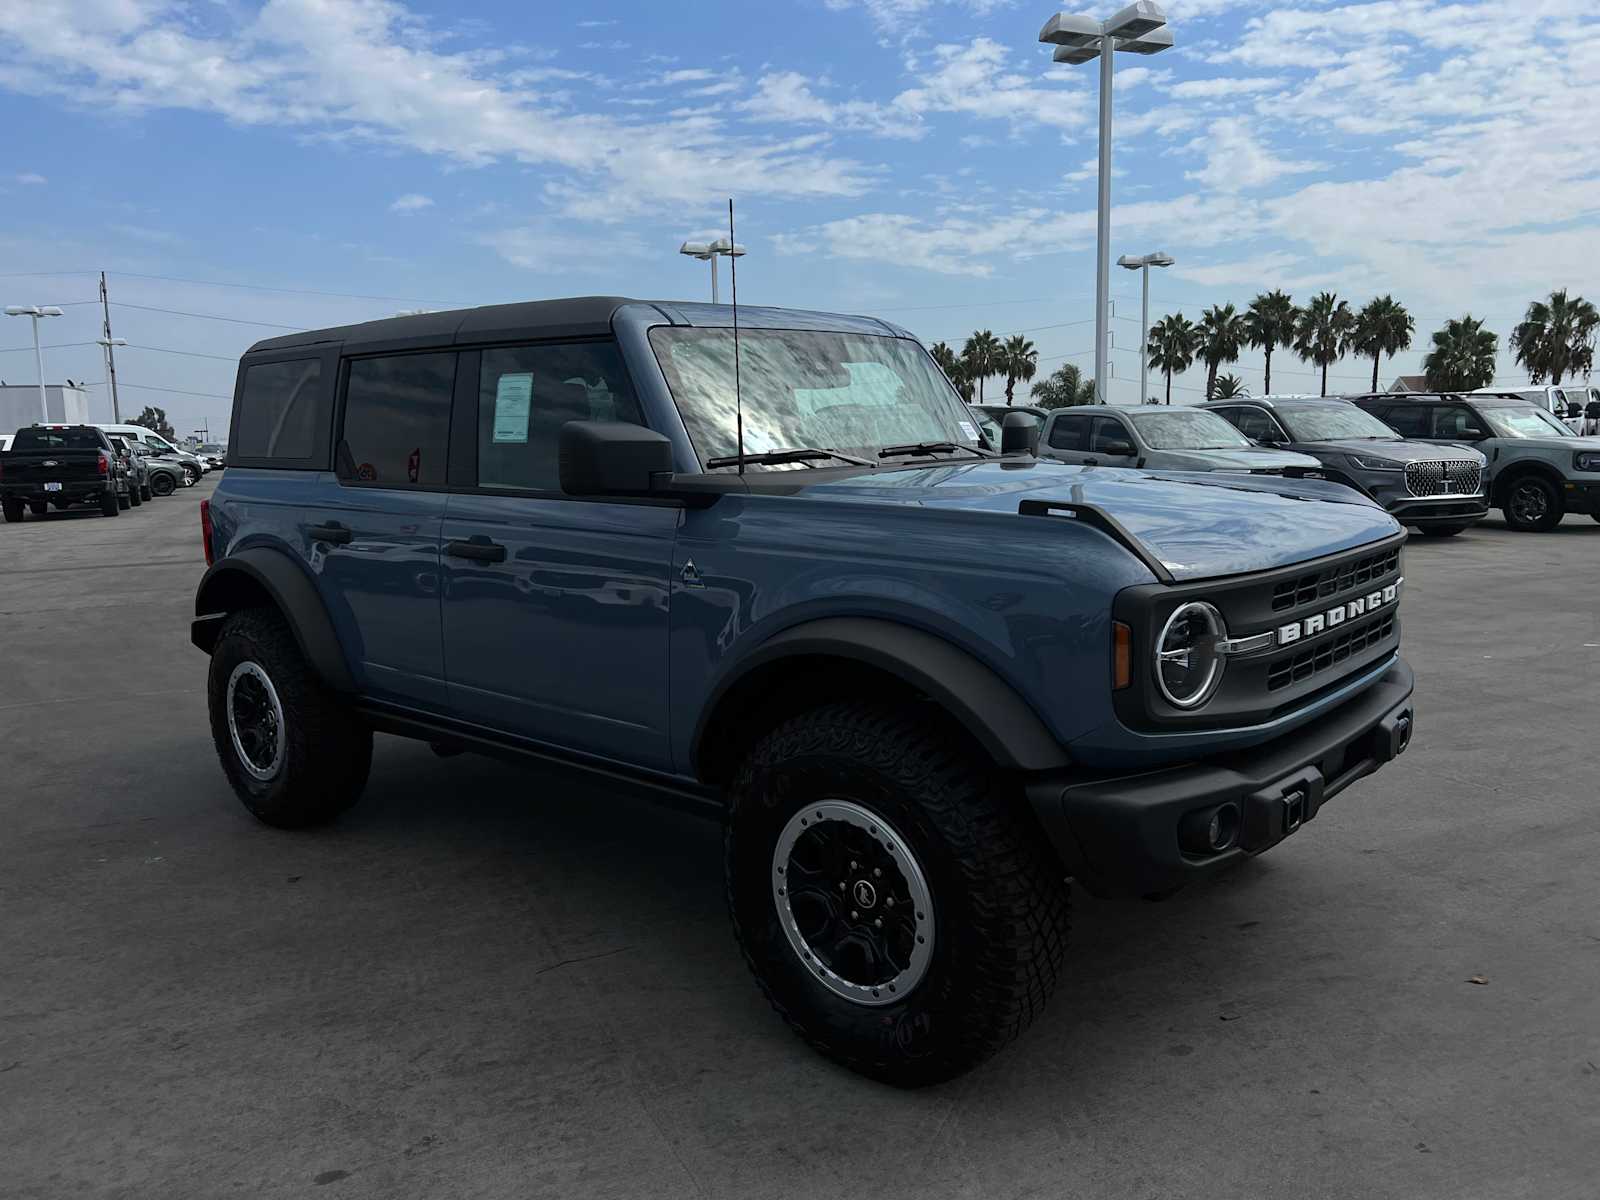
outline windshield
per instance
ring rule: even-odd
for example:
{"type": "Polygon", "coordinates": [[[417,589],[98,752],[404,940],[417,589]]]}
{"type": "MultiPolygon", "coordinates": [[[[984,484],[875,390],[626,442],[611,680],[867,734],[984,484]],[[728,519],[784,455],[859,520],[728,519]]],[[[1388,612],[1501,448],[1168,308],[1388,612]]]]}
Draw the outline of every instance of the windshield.
{"type": "MultiPolygon", "coordinates": [[[[921,442],[945,442],[977,448],[980,439],[970,411],[918,343],[899,338],[827,332],[756,329],[739,331],[740,382],[745,454],[806,447],[822,448],[874,459],[882,447],[921,442]]],[[[648,336],[688,432],[702,461],[738,453],[732,330],[657,326],[648,336]]],[[[764,465],[758,469],[808,469],[802,463],[764,465]]]]}
{"type": "Polygon", "coordinates": [[[1128,414],[1143,439],[1153,450],[1194,450],[1250,448],[1253,444],[1227,421],[1213,412],[1168,410],[1159,412],[1140,412],[1128,414]]]}
{"type": "Polygon", "coordinates": [[[1381,421],[1353,405],[1343,404],[1331,404],[1324,406],[1297,408],[1279,408],[1276,414],[1294,440],[1298,442],[1345,440],[1402,440],[1399,434],[1381,421]]]}
{"type": "Polygon", "coordinates": [[[1575,436],[1571,430],[1540,407],[1523,403],[1508,403],[1503,405],[1479,404],[1479,411],[1496,436],[1510,438],[1532,438],[1558,436],[1567,437],[1575,436]]]}
{"type": "Polygon", "coordinates": [[[969,408],[970,418],[994,448],[999,448],[1001,441],[1002,429],[998,419],[985,410],[975,407],[969,408]]]}

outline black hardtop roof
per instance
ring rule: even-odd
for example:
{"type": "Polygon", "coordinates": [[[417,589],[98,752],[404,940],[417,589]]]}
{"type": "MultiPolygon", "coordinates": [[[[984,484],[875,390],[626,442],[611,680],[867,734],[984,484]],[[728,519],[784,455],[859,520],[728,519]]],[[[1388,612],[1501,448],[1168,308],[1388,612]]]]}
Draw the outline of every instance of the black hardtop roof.
{"type": "Polygon", "coordinates": [[[639,302],[616,296],[590,296],[564,299],[531,301],[398,316],[343,326],[303,331],[263,340],[253,345],[247,353],[253,353],[309,347],[324,343],[342,343],[347,350],[401,347],[407,345],[446,345],[458,341],[488,341],[528,337],[573,337],[602,336],[610,332],[612,317],[621,306],[639,302]]]}
{"type": "MultiPolygon", "coordinates": [[[[648,301],[615,296],[588,296],[521,302],[398,316],[350,325],[291,333],[254,343],[246,355],[340,344],[346,353],[555,338],[603,337],[610,334],[617,310],[634,305],[655,309],[664,323],[724,328],[732,318],[730,306],[668,301],[648,301]]],[[[880,319],[778,307],[740,306],[740,322],[754,328],[797,328],[910,336],[907,332],[880,319]]]]}

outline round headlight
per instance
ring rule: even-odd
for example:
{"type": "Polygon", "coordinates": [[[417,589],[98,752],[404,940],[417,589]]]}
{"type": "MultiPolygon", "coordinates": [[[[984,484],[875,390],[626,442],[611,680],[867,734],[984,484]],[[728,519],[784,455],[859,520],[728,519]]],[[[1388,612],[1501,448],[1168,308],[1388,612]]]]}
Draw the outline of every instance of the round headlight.
{"type": "Polygon", "coordinates": [[[1156,643],[1155,666],[1156,681],[1164,698],[1176,707],[1187,709],[1197,707],[1209,699],[1219,681],[1222,669],[1222,660],[1216,649],[1217,643],[1226,636],[1222,617],[1216,608],[1205,602],[1188,602],[1176,609],[1166,622],[1156,643]]]}

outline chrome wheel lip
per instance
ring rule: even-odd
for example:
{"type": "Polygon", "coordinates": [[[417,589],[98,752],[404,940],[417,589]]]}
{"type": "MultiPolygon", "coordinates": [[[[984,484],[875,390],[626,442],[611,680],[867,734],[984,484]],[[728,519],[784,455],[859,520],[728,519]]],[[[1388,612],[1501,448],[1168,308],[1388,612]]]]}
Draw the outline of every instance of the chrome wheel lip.
{"type": "Polygon", "coordinates": [[[253,778],[265,782],[275,777],[281,768],[284,754],[284,720],[281,702],[269,676],[254,661],[245,661],[236,665],[229,677],[225,699],[225,709],[232,746],[240,763],[253,778]],[[246,749],[243,740],[239,707],[239,688],[248,679],[263,689],[268,703],[273,727],[271,759],[264,765],[257,763],[246,749]]]}
{"type": "Polygon", "coordinates": [[[777,839],[770,870],[772,894],[779,922],[792,949],[809,972],[832,993],[867,1008],[898,1003],[912,993],[926,975],[934,951],[936,927],[932,897],[924,873],[906,840],[882,817],[851,801],[831,799],[806,806],[791,817],[777,839]],[[840,821],[865,831],[879,843],[899,865],[918,915],[917,934],[906,968],[889,980],[871,984],[856,983],[837,974],[818,957],[801,932],[788,899],[785,876],[792,848],[818,822],[840,821]]]}

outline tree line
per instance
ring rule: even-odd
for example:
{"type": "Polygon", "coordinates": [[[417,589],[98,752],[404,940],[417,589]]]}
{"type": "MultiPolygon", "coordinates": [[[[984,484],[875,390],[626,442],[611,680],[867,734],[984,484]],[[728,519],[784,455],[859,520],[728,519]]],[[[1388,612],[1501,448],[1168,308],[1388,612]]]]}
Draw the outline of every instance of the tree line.
{"type": "MultiPolygon", "coordinates": [[[[1378,392],[1381,363],[1412,346],[1416,321],[1390,294],[1377,297],[1358,310],[1332,291],[1320,292],[1302,307],[1281,289],[1261,293],[1240,313],[1232,303],[1206,308],[1197,323],[1176,312],[1154,323],[1148,331],[1147,352],[1151,368],[1165,375],[1165,403],[1171,404],[1172,377],[1201,361],[1206,367],[1205,396],[1212,400],[1246,393],[1241,379],[1220,369],[1238,361],[1247,348],[1263,351],[1264,391],[1270,394],[1274,350],[1287,350],[1321,370],[1321,394],[1326,396],[1329,367],[1350,354],[1372,359],[1371,391],[1378,392]]],[[[1592,303],[1563,289],[1531,303],[1509,339],[1517,363],[1526,369],[1532,382],[1560,384],[1563,378],[1591,372],[1600,314],[1592,303]]],[[[1006,405],[1013,404],[1016,385],[1036,378],[1039,356],[1032,342],[1018,334],[1003,340],[986,329],[969,336],[959,353],[940,340],[929,351],[966,401],[983,403],[986,379],[1003,378],[1006,405]]],[[[1423,366],[1428,390],[1467,391],[1493,383],[1500,338],[1469,314],[1449,321],[1433,335],[1423,366]]],[[[1049,408],[1094,402],[1094,383],[1070,362],[1031,387],[1034,404],[1049,408]]]]}

